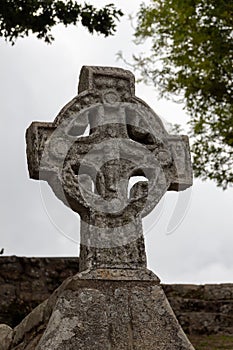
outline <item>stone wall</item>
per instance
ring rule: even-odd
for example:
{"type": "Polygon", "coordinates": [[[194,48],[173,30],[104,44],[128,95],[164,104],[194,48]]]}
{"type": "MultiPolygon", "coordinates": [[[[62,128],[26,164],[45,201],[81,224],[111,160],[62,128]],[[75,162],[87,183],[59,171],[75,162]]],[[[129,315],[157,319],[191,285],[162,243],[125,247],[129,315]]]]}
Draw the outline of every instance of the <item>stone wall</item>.
{"type": "Polygon", "coordinates": [[[233,335],[233,284],[221,284],[191,285],[183,285],[165,285],[163,286],[168,299],[182,327],[187,334],[198,335],[220,334],[233,335]]]}
{"type": "Polygon", "coordinates": [[[78,258],[29,258],[12,256],[10,257],[0,257],[0,323],[5,323],[14,328],[32,309],[49,297],[53,290],[57,288],[66,278],[77,273],[78,269],[78,258]]]}
{"type": "MultiPolygon", "coordinates": [[[[12,256],[10,257],[0,257],[0,323],[4,323],[14,327],[33,309],[51,295],[52,291],[58,287],[66,278],[77,273],[78,269],[78,258],[28,258],[12,256]]],[[[188,334],[233,334],[233,284],[222,284],[218,285],[164,285],[163,287],[172,307],[184,330],[188,334]]]]}

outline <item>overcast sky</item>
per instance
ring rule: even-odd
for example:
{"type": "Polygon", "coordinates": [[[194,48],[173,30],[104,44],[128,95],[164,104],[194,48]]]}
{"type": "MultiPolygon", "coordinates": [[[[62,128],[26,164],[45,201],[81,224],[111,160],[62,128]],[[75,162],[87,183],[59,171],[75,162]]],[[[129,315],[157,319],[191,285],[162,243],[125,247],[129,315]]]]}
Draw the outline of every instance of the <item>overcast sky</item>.
{"type": "MultiPolygon", "coordinates": [[[[2,40],[0,42],[1,133],[0,212],[1,223],[0,228],[0,247],[5,248],[5,255],[34,256],[78,256],[79,228],[79,218],[61,203],[56,198],[47,185],[29,179],[26,162],[25,143],[25,131],[32,121],[52,121],[63,106],[76,95],[80,69],[84,65],[100,65],[126,67],[123,62],[117,61],[116,54],[120,49],[130,61],[131,54],[142,50],[132,44],[132,29],[126,15],[119,25],[116,36],[107,39],[96,35],[92,36],[81,27],[66,28],[59,26],[53,32],[56,39],[52,45],[48,45],[32,36],[26,39],[20,39],[13,47],[2,40]]],[[[192,188],[182,193],[172,192],[167,193],[162,202],[144,221],[144,228],[149,267],[166,283],[200,283],[233,282],[232,189],[224,192],[212,183],[195,180],[192,188]]],[[[136,95],[146,101],[167,122],[185,124],[188,120],[181,105],[159,99],[153,88],[140,84],[136,86],[136,95]]],[[[141,2],[137,0],[126,2],[122,0],[114,2],[127,13],[134,12],[141,2]]],[[[100,5],[108,1],[98,1],[100,5]]]]}

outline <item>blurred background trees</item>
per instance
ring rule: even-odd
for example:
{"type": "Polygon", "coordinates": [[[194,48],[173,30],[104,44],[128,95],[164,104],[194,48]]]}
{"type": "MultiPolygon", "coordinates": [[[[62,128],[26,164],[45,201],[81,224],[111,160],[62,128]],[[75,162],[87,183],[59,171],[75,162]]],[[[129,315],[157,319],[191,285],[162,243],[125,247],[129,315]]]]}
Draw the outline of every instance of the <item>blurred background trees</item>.
{"type": "MultiPolygon", "coordinates": [[[[139,72],[140,79],[146,83],[152,83],[162,96],[184,103],[185,108],[190,117],[189,122],[195,176],[204,179],[211,179],[224,189],[233,184],[233,60],[233,2],[226,0],[151,0],[146,4],[142,3],[136,17],[135,42],[139,45],[146,41],[150,41],[150,51],[138,56],[133,55],[133,69],[139,72]]],[[[70,0],[65,1],[51,0],[38,1],[34,0],[0,0],[0,36],[14,45],[17,37],[25,37],[32,33],[49,44],[54,40],[50,30],[59,23],[66,25],[81,23],[89,32],[102,34],[106,37],[115,33],[117,23],[123,15],[122,11],[116,8],[114,4],[110,4],[98,9],[93,5],[70,0]]]]}
{"type": "Polygon", "coordinates": [[[27,36],[31,33],[35,33],[39,39],[43,39],[48,43],[55,39],[51,34],[52,27],[60,23],[64,24],[66,26],[71,24],[75,25],[79,22],[92,33],[96,32],[108,36],[113,34],[116,30],[116,22],[123,14],[121,10],[119,10],[112,4],[107,5],[98,10],[95,6],[84,3],[83,6],[76,1],[42,0],[44,1],[32,0],[1,0],[0,5],[0,35],[13,44],[18,37],[23,37],[27,36]]]}
{"type": "Polygon", "coordinates": [[[135,32],[136,43],[140,44],[150,39],[151,51],[135,57],[133,67],[140,72],[141,79],[147,83],[153,83],[161,95],[183,102],[190,117],[189,125],[192,144],[193,162],[195,175],[203,179],[211,179],[224,189],[233,183],[233,59],[233,2],[226,0],[151,0],[149,5],[142,4],[137,16],[137,26],[135,32]]]}

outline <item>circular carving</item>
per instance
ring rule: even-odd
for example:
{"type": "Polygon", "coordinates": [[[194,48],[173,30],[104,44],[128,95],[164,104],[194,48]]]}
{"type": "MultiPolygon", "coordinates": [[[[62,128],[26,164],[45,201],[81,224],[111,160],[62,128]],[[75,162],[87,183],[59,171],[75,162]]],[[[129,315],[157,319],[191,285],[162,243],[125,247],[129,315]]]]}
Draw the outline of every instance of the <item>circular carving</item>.
{"type": "MultiPolygon", "coordinates": [[[[170,162],[171,156],[168,151],[161,128],[155,127],[156,119],[148,107],[127,103],[115,103],[118,99],[118,94],[113,90],[107,90],[103,96],[105,101],[112,104],[104,109],[102,103],[85,109],[78,113],[72,113],[54,132],[48,144],[49,155],[54,161],[54,169],[58,174],[57,178],[51,177],[50,184],[59,198],[73,210],[79,213],[84,221],[90,213],[99,217],[98,225],[111,228],[129,224],[137,216],[146,216],[157,204],[170,185],[165,173],[166,165],[170,162]],[[85,126],[91,117],[96,124],[95,131],[85,138],[75,139],[74,134],[85,126]],[[130,176],[139,176],[144,175],[149,182],[138,181],[132,188],[128,196],[128,184],[130,176]],[[70,137],[70,128],[71,124],[75,131],[70,137]]],[[[48,159],[45,157],[43,168],[51,167],[51,162],[48,166],[48,159]]]]}
{"type": "Polygon", "coordinates": [[[64,159],[66,156],[70,146],[64,138],[60,137],[61,138],[52,138],[49,144],[49,152],[51,156],[57,159],[64,159]]]}
{"type": "Polygon", "coordinates": [[[110,104],[113,104],[119,101],[119,97],[117,93],[114,91],[108,91],[104,93],[103,96],[103,101],[110,104]]]}
{"type": "Polygon", "coordinates": [[[170,153],[166,150],[160,150],[158,156],[158,158],[161,163],[161,165],[167,166],[167,165],[171,164],[172,160],[170,153]]]}

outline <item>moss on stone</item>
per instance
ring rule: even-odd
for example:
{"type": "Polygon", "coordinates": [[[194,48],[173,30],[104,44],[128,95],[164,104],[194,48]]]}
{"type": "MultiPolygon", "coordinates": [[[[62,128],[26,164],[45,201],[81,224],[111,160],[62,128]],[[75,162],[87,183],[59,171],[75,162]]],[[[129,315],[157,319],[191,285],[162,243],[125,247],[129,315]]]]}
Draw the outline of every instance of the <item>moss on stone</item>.
{"type": "Polygon", "coordinates": [[[233,348],[233,336],[221,335],[211,335],[205,336],[207,335],[200,336],[195,335],[197,336],[192,335],[194,336],[188,336],[196,350],[232,350],[233,348]]]}

